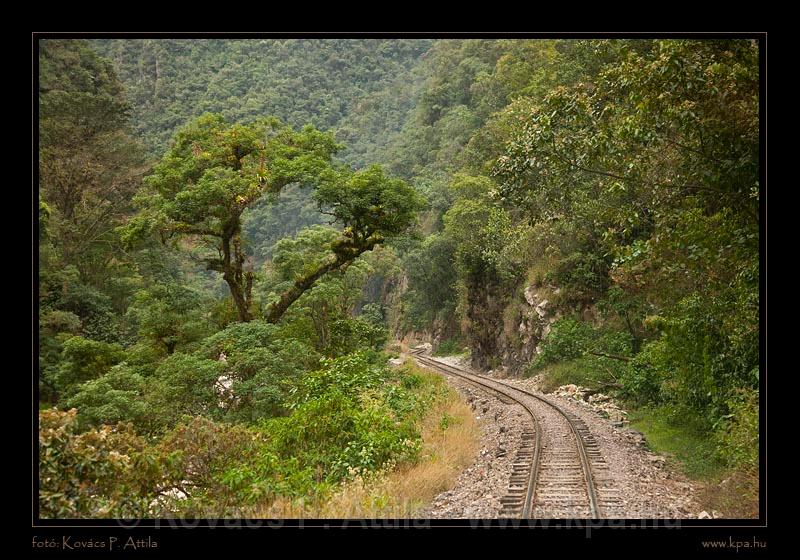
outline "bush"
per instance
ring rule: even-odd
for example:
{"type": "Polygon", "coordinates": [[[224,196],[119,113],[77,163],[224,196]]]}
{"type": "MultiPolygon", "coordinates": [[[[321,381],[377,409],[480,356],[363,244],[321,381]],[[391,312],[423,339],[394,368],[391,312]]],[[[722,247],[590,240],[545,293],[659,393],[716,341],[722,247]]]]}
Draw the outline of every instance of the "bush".
{"type": "Polygon", "coordinates": [[[39,412],[39,515],[44,518],[111,517],[141,517],[146,515],[146,509],[150,496],[139,494],[136,478],[142,471],[137,468],[137,458],[145,447],[145,442],[133,432],[129,425],[106,426],[79,434],[76,409],[65,411],[49,409],[39,412]]]}
{"type": "Polygon", "coordinates": [[[79,387],[76,394],[67,400],[67,406],[78,409],[81,425],[98,426],[102,424],[114,424],[120,422],[131,422],[137,426],[142,426],[147,422],[149,415],[147,406],[143,399],[142,393],[144,381],[133,369],[123,363],[113,367],[108,373],[97,379],[88,381],[79,387]]]}
{"type": "Polygon", "coordinates": [[[759,466],[759,392],[752,390],[739,390],[728,400],[728,405],[731,412],[718,426],[716,434],[718,445],[718,454],[728,465],[749,473],[757,473],[759,466]]]}
{"type": "Polygon", "coordinates": [[[40,328],[43,333],[50,336],[54,336],[59,333],[65,332],[75,335],[79,333],[81,326],[81,322],[79,317],[73,313],[66,311],[52,310],[42,313],[40,320],[40,328]]]}
{"type": "Polygon", "coordinates": [[[384,396],[365,393],[356,396],[346,395],[338,386],[306,401],[295,409],[291,416],[268,423],[269,432],[274,438],[276,452],[281,456],[297,458],[301,468],[314,468],[316,482],[336,482],[347,477],[380,469],[390,462],[399,462],[413,458],[419,447],[419,437],[412,423],[399,421],[388,406],[384,396]]]}
{"type": "Polygon", "coordinates": [[[111,343],[119,341],[119,320],[115,313],[110,297],[94,288],[82,283],[74,276],[65,281],[66,289],[55,304],[61,309],[72,313],[81,318],[81,331],[87,338],[111,343]]]}
{"type": "Polygon", "coordinates": [[[569,318],[564,318],[555,322],[542,345],[542,350],[531,363],[529,367],[532,371],[538,370],[548,364],[574,359],[582,356],[589,343],[594,337],[593,328],[587,323],[569,318]]]}
{"type": "Polygon", "coordinates": [[[597,329],[588,323],[577,319],[567,317],[560,319],[553,324],[551,330],[543,340],[541,351],[528,366],[529,374],[547,365],[584,357],[591,359],[596,358],[608,367],[612,367],[615,371],[619,369],[620,363],[626,361],[608,356],[617,356],[626,358],[632,355],[632,339],[629,333],[612,329],[604,328],[597,329]],[[608,354],[604,356],[599,354],[608,354]]]}
{"type": "Polygon", "coordinates": [[[254,422],[261,418],[284,414],[290,390],[305,371],[306,345],[295,341],[287,341],[278,351],[263,347],[235,353],[229,357],[225,366],[225,373],[232,381],[231,390],[233,397],[228,403],[228,418],[239,421],[254,422]]]}
{"type": "Polygon", "coordinates": [[[268,443],[264,435],[257,430],[246,426],[217,423],[202,417],[186,418],[164,436],[156,447],[161,456],[175,456],[176,478],[162,483],[163,491],[178,489],[186,495],[182,500],[162,499],[162,506],[172,513],[178,512],[191,515],[201,515],[209,512],[230,514],[234,508],[261,495],[269,485],[268,482],[276,477],[276,464],[270,458],[268,443]]]}
{"type": "Polygon", "coordinates": [[[570,255],[561,261],[554,272],[548,274],[546,280],[554,283],[562,288],[565,293],[563,297],[565,302],[572,303],[577,303],[593,301],[599,298],[606,290],[610,284],[608,263],[596,253],[584,253],[578,252],[570,255]]]}
{"type": "Polygon", "coordinates": [[[155,429],[167,428],[175,425],[183,415],[195,416],[199,415],[221,417],[222,411],[219,406],[220,399],[216,384],[223,371],[223,363],[184,354],[173,354],[160,363],[153,377],[148,379],[145,391],[146,399],[150,407],[155,429]]]}
{"type": "Polygon", "coordinates": [[[365,320],[375,325],[382,326],[386,326],[385,308],[379,303],[369,303],[364,305],[361,309],[360,317],[365,320]]]}
{"type": "Polygon", "coordinates": [[[623,370],[620,378],[621,392],[624,397],[637,405],[654,404],[661,404],[665,402],[663,386],[665,378],[664,372],[665,364],[660,361],[662,341],[656,340],[646,345],[642,351],[623,370]]]}
{"type": "MultiPolygon", "coordinates": [[[[616,387],[620,369],[626,367],[620,362],[604,358],[588,357],[584,357],[571,360],[550,364],[539,370],[540,380],[540,385],[543,391],[549,392],[563,385],[572,384],[583,386],[593,390],[612,391],[616,387]]],[[[525,374],[530,375],[534,373],[529,369],[525,374]]]]}
{"type": "Polygon", "coordinates": [[[211,359],[218,359],[221,353],[229,355],[257,347],[269,347],[276,342],[280,342],[279,327],[264,321],[255,320],[248,322],[237,322],[210,336],[203,341],[199,351],[204,357],[211,359]]]}
{"type": "Polygon", "coordinates": [[[366,351],[361,351],[337,358],[325,358],[320,361],[321,368],[305,376],[294,391],[294,408],[307,401],[322,395],[331,390],[336,389],[352,397],[362,391],[377,388],[388,378],[388,370],[382,362],[383,358],[382,354],[366,351]]]}
{"type": "MultiPolygon", "coordinates": [[[[332,484],[347,477],[381,469],[390,463],[410,460],[415,457],[419,447],[419,436],[412,421],[420,405],[416,396],[399,381],[407,376],[390,370],[385,365],[385,355],[363,351],[333,359],[324,359],[322,369],[307,375],[295,393],[292,415],[267,422],[265,426],[273,441],[276,456],[296,458],[300,469],[313,469],[315,482],[332,484]]],[[[411,385],[421,385],[421,380],[405,382],[411,385]]]]}
{"type": "Polygon", "coordinates": [[[87,339],[80,336],[74,336],[64,341],[60,364],[54,372],[53,384],[62,395],[68,396],[74,393],[80,384],[93,379],[97,379],[108,371],[111,367],[124,359],[124,351],[119,345],[87,339]]]}
{"type": "Polygon", "coordinates": [[[246,351],[232,342],[233,357],[226,363],[178,353],[164,359],[150,378],[139,375],[137,367],[122,363],[100,378],[84,383],[72,400],[82,411],[44,411],[40,436],[43,481],[41,498],[43,516],[72,516],[76,517],[178,515],[239,517],[242,508],[267,499],[321,497],[341,481],[417,459],[421,444],[415,421],[438,391],[429,381],[405,369],[388,369],[384,353],[363,351],[323,361],[319,370],[290,380],[296,390],[274,394],[265,372],[291,375],[280,356],[263,347],[246,351]],[[283,402],[288,416],[275,417],[264,407],[259,426],[233,425],[214,420],[226,416],[213,385],[224,367],[254,383],[239,380],[240,398],[253,401],[228,412],[228,419],[244,419],[244,411],[262,410],[255,403],[283,402]],[[79,434],[79,420],[90,425],[126,418],[137,418],[144,431],[164,434],[152,446],[134,433],[132,425],[101,426],[79,434]],[[144,403],[136,392],[145,392],[144,403]]]}
{"type": "Polygon", "coordinates": [[[220,364],[220,373],[228,377],[232,383],[230,387],[232,398],[226,399],[225,414],[228,420],[254,422],[260,419],[285,414],[289,392],[300,376],[319,364],[319,354],[307,344],[295,338],[288,338],[284,328],[261,321],[252,321],[248,323],[237,323],[205,339],[197,353],[200,357],[215,361],[225,355],[225,362],[220,364]]]}
{"type": "Polygon", "coordinates": [[[370,348],[376,350],[381,349],[388,339],[388,330],[384,324],[372,322],[368,319],[360,317],[349,317],[349,318],[333,321],[330,330],[330,343],[328,349],[329,354],[335,356],[342,356],[363,348],[370,348]]]}

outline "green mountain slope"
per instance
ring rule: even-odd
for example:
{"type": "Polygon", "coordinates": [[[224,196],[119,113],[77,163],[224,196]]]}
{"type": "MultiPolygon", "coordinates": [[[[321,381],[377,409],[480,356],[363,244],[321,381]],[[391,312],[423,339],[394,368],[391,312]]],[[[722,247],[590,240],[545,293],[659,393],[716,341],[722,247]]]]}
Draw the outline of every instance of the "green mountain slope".
{"type": "Polygon", "coordinates": [[[266,115],[276,116],[295,126],[311,123],[319,129],[338,129],[337,139],[347,143],[348,151],[343,157],[348,163],[359,165],[366,163],[365,154],[372,153],[400,128],[413,104],[414,69],[433,42],[429,40],[331,40],[319,41],[299,39],[277,40],[196,40],[105,39],[92,42],[98,53],[114,62],[134,110],[133,125],[154,155],[162,154],[175,130],[203,112],[219,112],[230,120],[243,121],[266,115]]]}

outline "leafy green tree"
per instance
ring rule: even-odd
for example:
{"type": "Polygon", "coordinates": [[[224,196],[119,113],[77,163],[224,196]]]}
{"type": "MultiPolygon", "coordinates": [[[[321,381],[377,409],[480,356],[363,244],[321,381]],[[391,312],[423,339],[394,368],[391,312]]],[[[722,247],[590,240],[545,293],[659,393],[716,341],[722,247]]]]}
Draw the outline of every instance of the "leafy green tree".
{"type": "Polygon", "coordinates": [[[148,379],[145,388],[146,400],[155,419],[153,423],[157,426],[169,427],[175,425],[183,415],[193,416],[200,415],[210,417],[220,417],[218,379],[222,374],[224,365],[221,361],[207,359],[193,355],[176,353],[164,359],[159,365],[152,378],[148,379]]]}
{"type": "Polygon", "coordinates": [[[453,180],[453,189],[462,193],[444,217],[445,232],[456,244],[455,254],[458,267],[469,279],[470,284],[477,285],[483,282],[500,283],[510,280],[520,273],[519,262],[511,251],[515,248],[512,215],[498,204],[492,204],[491,195],[493,184],[489,178],[459,176],[453,180]]]}
{"type": "Polygon", "coordinates": [[[455,244],[449,236],[441,234],[435,234],[427,237],[419,247],[407,255],[404,262],[408,280],[408,289],[403,296],[408,305],[406,316],[412,327],[421,329],[433,323],[438,316],[453,316],[458,300],[456,289],[458,275],[455,260],[455,244]]]}
{"type": "MultiPolygon", "coordinates": [[[[338,271],[329,272],[295,302],[286,317],[286,322],[293,323],[296,330],[303,323],[310,323],[314,330],[304,335],[296,331],[295,336],[314,340],[316,349],[327,354],[340,352],[344,346],[334,343],[335,336],[334,331],[343,332],[344,324],[352,322],[357,303],[362,299],[367,281],[377,270],[366,253],[338,271]]],[[[331,258],[331,245],[341,237],[341,233],[331,227],[313,226],[302,231],[294,238],[286,238],[276,244],[271,269],[276,281],[268,287],[269,293],[268,300],[276,300],[281,292],[291,288],[295,279],[316,270],[331,258]]]]}
{"type": "Polygon", "coordinates": [[[106,343],[88,339],[80,336],[74,336],[65,340],[59,365],[54,374],[53,384],[62,395],[68,395],[73,394],[81,383],[101,377],[114,365],[124,360],[124,351],[119,345],[106,343]]]}
{"type": "Polygon", "coordinates": [[[251,317],[253,275],[251,258],[247,254],[242,234],[242,213],[267,193],[276,194],[289,183],[314,183],[330,172],[330,157],[338,148],[331,135],[320,132],[309,126],[298,132],[274,119],[259,121],[250,125],[227,124],[221,115],[206,114],[179,131],[172,146],[145,182],[146,186],[136,197],[140,212],[127,228],[128,240],[154,230],[165,240],[190,237],[195,243],[210,248],[201,259],[209,269],[221,273],[230,290],[240,321],[249,321],[251,317]]]}
{"type": "Polygon", "coordinates": [[[131,211],[130,200],[145,170],[143,152],[127,130],[130,108],[124,98],[123,89],[110,62],[97,56],[86,41],[68,40],[41,40],[40,45],[39,72],[39,164],[40,192],[47,205],[47,227],[56,245],[59,264],[76,266],[82,280],[98,288],[125,268],[119,257],[119,242],[115,229],[131,211]]]}
{"type": "Polygon", "coordinates": [[[130,422],[139,427],[147,425],[149,412],[147,405],[143,398],[144,379],[126,364],[122,363],[115,366],[99,378],[87,381],[80,386],[75,394],[67,400],[66,407],[75,408],[79,411],[79,419],[85,424],[96,426],[103,424],[115,424],[119,422],[130,422]]]}
{"type": "Polygon", "coordinates": [[[180,346],[200,340],[210,330],[208,322],[203,316],[204,311],[203,300],[197,292],[176,283],[156,284],[137,293],[134,301],[127,311],[127,315],[134,320],[138,327],[139,338],[150,341],[167,354],[171,354],[180,346]]]}
{"type": "Polygon", "coordinates": [[[643,355],[625,381],[670,403],[673,408],[700,418],[710,428],[727,414],[731,394],[741,388],[751,390],[757,386],[759,346],[758,338],[759,72],[757,43],[747,40],[683,41],[666,40],[637,44],[612,42],[596,44],[602,64],[591,82],[553,90],[518,126],[495,168],[500,196],[508,207],[523,208],[537,227],[568,230],[581,242],[564,253],[552,276],[586,302],[605,298],[605,307],[614,311],[643,355]],[[653,379],[660,379],[660,388],[653,390],[653,379]],[[645,332],[655,340],[640,340],[645,332]],[[570,227],[552,225],[567,222],[570,227]]]}
{"type": "Polygon", "coordinates": [[[276,322],[295,301],[319,279],[326,274],[347,266],[364,253],[371,250],[388,239],[404,233],[414,222],[417,210],[422,207],[423,201],[419,194],[402,180],[386,176],[380,166],[372,166],[364,170],[353,172],[342,172],[334,179],[320,184],[315,191],[315,198],[322,209],[345,228],[340,235],[328,245],[328,256],[310,271],[295,275],[293,285],[282,293],[279,300],[271,305],[266,317],[268,322],[276,322]]]}
{"type": "Polygon", "coordinates": [[[349,145],[341,157],[346,163],[360,167],[371,161],[381,161],[382,149],[399,130],[415,102],[414,93],[420,78],[415,72],[433,41],[426,39],[328,39],[324,40],[290,39],[184,39],[93,39],[92,46],[115,63],[134,109],[134,126],[154,155],[161,155],[168,147],[171,137],[180,126],[205,112],[221,113],[231,122],[248,122],[264,115],[274,115],[297,128],[309,123],[322,130],[337,130],[337,139],[349,145]]]}
{"type": "Polygon", "coordinates": [[[142,150],[129,131],[129,105],[111,62],[98,56],[84,40],[48,40],[39,41],[39,159],[39,289],[40,347],[39,362],[41,398],[53,402],[80,383],[98,375],[119,359],[104,360],[109,347],[100,344],[90,347],[93,341],[112,343],[126,342],[121,316],[138,281],[133,263],[122,249],[116,228],[126,220],[132,209],[130,199],[144,172],[145,164],[142,150]],[[92,359],[80,353],[96,356],[97,367],[88,364],[92,359]],[[65,344],[74,335],[86,337],[72,342],[65,344]]]}

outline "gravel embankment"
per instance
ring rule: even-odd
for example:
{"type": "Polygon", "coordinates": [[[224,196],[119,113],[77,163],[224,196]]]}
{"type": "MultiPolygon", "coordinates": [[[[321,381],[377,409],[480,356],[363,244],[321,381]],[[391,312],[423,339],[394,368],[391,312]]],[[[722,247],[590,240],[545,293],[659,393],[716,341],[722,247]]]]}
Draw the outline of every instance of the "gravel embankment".
{"type": "Polygon", "coordinates": [[[530,421],[520,405],[506,405],[491,393],[453,376],[446,376],[450,384],[458,390],[470,405],[482,430],[481,447],[473,463],[460,474],[453,489],[438,495],[430,505],[419,514],[424,518],[499,518],[501,504],[500,500],[506,493],[511,472],[511,463],[519,447],[521,427],[530,421]]]}
{"type": "MultiPolygon", "coordinates": [[[[595,437],[609,466],[610,474],[620,491],[625,518],[697,519],[701,509],[695,498],[698,488],[684,477],[670,468],[665,458],[648,450],[644,437],[638,431],[619,426],[620,422],[601,416],[602,407],[608,407],[608,401],[591,404],[568,395],[564,390],[545,395],[548,399],[581,418],[595,437]]],[[[448,376],[449,382],[461,392],[472,406],[483,430],[481,451],[473,464],[462,473],[453,489],[439,495],[423,514],[433,518],[493,518],[499,515],[501,497],[505,494],[510,472],[510,462],[517,450],[521,430],[529,421],[519,405],[505,404],[488,392],[458,378],[448,376]]],[[[501,381],[527,390],[538,391],[536,381],[505,378],[501,381]]],[[[464,366],[458,358],[437,358],[452,365],[464,366]]]]}

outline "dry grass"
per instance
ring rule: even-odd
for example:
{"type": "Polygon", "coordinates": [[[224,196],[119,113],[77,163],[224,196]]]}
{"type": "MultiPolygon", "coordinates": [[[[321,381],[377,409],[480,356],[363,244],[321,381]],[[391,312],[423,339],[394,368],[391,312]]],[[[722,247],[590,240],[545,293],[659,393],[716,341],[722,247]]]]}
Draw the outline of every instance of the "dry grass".
{"type": "MultiPolygon", "coordinates": [[[[470,408],[463,401],[456,391],[448,387],[443,397],[438,400],[420,423],[423,445],[420,461],[412,465],[402,465],[392,470],[375,474],[365,479],[360,477],[343,485],[324,502],[306,503],[281,499],[257,509],[254,516],[263,518],[394,519],[414,517],[440,493],[452,488],[460,472],[472,462],[479,446],[480,430],[470,408]]],[[[415,370],[420,375],[436,375],[420,370],[415,370]]]]}

